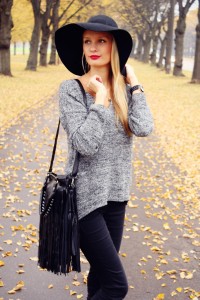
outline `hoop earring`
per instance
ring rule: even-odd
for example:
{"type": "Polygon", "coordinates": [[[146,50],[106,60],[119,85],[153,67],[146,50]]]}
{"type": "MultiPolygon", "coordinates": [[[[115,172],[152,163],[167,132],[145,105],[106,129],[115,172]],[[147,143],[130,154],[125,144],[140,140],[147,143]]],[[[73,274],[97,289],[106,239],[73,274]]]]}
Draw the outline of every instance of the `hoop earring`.
{"type": "Polygon", "coordinates": [[[82,59],[82,67],[85,74],[89,71],[89,66],[85,58],[85,56],[83,52],[82,59]]]}

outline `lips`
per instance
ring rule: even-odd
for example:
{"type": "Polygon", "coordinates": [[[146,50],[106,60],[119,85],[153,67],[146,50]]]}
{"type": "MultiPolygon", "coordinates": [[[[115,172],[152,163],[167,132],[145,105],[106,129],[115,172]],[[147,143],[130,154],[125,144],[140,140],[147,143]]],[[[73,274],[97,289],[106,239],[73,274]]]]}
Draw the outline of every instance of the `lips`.
{"type": "Polygon", "coordinates": [[[93,60],[96,60],[100,58],[100,56],[96,55],[92,55],[89,57],[93,60]]]}

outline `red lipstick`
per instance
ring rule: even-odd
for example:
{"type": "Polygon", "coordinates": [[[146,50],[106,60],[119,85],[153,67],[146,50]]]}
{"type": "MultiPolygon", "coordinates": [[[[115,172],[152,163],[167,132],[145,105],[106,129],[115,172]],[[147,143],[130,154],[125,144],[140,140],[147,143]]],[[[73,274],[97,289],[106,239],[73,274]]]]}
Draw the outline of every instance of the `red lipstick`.
{"type": "Polygon", "coordinates": [[[97,55],[92,55],[89,57],[93,60],[96,60],[101,57],[97,55]]]}

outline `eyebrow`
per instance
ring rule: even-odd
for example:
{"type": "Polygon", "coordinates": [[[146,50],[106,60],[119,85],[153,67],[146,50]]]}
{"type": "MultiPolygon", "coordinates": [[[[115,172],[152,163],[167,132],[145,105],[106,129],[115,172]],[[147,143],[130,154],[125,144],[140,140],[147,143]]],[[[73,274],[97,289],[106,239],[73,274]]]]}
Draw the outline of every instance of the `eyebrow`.
{"type": "MultiPolygon", "coordinates": [[[[104,36],[100,36],[97,38],[108,38],[110,37],[104,36]]],[[[92,37],[87,36],[83,36],[83,38],[87,38],[88,39],[92,37]]]]}

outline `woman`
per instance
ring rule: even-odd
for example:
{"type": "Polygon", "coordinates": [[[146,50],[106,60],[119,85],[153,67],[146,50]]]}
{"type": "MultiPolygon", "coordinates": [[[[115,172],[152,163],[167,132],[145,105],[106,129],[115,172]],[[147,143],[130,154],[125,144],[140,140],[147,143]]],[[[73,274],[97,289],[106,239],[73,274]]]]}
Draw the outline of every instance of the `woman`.
{"type": "Polygon", "coordinates": [[[146,102],[143,90],[131,66],[126,64],[132,48],[132,38],[128,32],[119,28],[114,20],[104,15],[99,15],[91,18],[85,23],[69,24],[57,30],[55,37],[56,47],[61,60],[68,70],[77,75],[86,95],[87,107],[84,102],[84,97],[77,81],[73,79],[65,81],[61,84],[59,93],[60,97],[60,118],[62,126],[66,130],[68,138],[68,154],[67,173],[71,173],[76,149],[80,153],[79,168],[76,185],[77,189],[77,200],[80,231],[80,243],[81,249],[90,264],[90,269],[88,277],[88,300],[119,300],[124,299],[128,289],[127,279],[118,255],[122,237],[126,204],[129,198],[131,181],[132,151],[133,135],[140,136],[146,136],[151,133],[153,126],[152,116],[146,102]],[[120,74],[126,71],[126,77],[120,74]]]}

